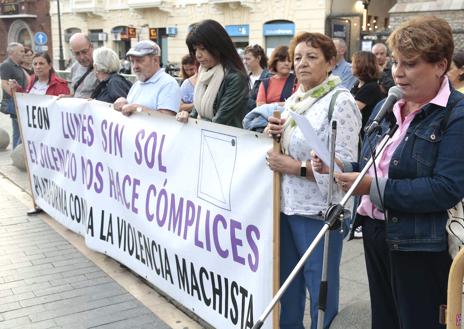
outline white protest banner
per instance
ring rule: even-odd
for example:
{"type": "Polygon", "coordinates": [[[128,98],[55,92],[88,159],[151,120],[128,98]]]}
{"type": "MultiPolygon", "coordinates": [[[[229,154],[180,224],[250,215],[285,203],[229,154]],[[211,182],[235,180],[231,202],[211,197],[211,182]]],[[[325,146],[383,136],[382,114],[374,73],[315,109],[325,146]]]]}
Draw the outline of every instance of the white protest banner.
{"type": "MultiPolygon", "coordinates": [[[[272,173],[265,163],[265,154],[272,144],[270,139],[244,130],[193,120],[188,124],[179,123],[172,117],[156,113],[150,115],[142,113],[127,117],[113,110],[110,104],[80,99],[18,94],[17,99],[32,184],[32,190],[37,204],[63,225],[85,237],[86,243],[90,248],[109,255],[130,268],[216,328],[251,328],[272,298],[273,266],[272,238],[272,173]]],[[[268,318],[264,327],[272,329],[272,319],[268,318]]]]}

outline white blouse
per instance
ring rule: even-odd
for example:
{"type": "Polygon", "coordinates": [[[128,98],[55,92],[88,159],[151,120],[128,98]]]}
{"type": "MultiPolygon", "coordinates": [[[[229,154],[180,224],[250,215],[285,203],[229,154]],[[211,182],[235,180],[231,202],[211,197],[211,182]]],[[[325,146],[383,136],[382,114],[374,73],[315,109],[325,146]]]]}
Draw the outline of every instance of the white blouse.
{"type": "Polygon", "coordinates": [[[34,94],[41,95],[45,95],[48,88],[48,83],[46,82],[42,82],[38,80],[37,80],[32,87],[29,93],[34,94]]]}
{"type": "Polygon", "coordinates": [[[250,89],[253,89],[254,85],[255,82],[260,78],[261,74],[256,75],[250,74],[249,77],[249,85],[250,89]]]}
{"type": "MultiPolygon", "coordinates": [[[[311,181],[306,178],[298,176],[283,174],[281,181],[281,211],[287,215],[317,215],[326,211],[328,202],[329,175],[314,173],[316,181],[311,181]]],[[[357,161],[359,133],[361,128],[361,113],[357,106],[353,97],[348,90],[338,94],[332,115],[332,120],[337,120],[337,131],[335,152],[338,159],[351,162],[357,161]]],[[[311,106],[304,114],[314,129],[323,144],[329,149],[330,125],[328,121],[328,112],[332,95],[340,88],[336,88],[330,92],[311,106]]],[[[296,160],[303,161],[312,159],[310,155],[311,150],[305,140],[301,130],[297,127],[292,135],[289,147],[289,155],[296,160]]],[[[333,203],[339,202],[344,194],[334,182],[333,197],[333,203]]],[[[350,208],[348,204],[346,208],[350,208]]]]}

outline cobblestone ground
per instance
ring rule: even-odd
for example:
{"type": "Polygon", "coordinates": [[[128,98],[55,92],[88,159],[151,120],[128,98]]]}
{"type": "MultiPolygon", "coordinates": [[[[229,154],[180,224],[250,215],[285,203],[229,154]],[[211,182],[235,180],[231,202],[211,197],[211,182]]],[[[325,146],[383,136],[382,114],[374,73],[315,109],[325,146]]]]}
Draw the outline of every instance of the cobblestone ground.
{"type": "Polygon", "coordinates": [[[43,221],[39,217],[26,215],[27,207],[12,193],[12,184],[3,176],[0,180],[0,248],[0,328],[169,328],[135,298],[43,221]]]}

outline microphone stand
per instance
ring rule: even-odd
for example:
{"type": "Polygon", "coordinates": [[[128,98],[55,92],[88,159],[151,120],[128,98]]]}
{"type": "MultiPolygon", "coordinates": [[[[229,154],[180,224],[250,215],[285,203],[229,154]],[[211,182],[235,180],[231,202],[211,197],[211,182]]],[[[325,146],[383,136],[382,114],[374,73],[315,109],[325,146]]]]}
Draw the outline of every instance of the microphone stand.
{"type": "Polygon", "coordinates": [[[322,228],[305,252],[295,267],[275,295],[252,328],[253,329],[258,329],[262,327],[266,318],[285,292],[290,284],[301,269],[306,261],[312,253],[326,232],[330,229],[332,230],[337,228],[339,223],[339,218],[343,211],[344,207],[361,181],[375,161],[397,129],[398,125],[392,122],[390,128],[386,133],[378,146],[378,152],[374,155],[375,159],[371,157],[356,179],[351,187],[346,193],[340,202],[328,208],[325,214],[325,222],[322,228]]]}
{"type": "MultiPolygon", "coordinates": [[[[317,329],[323,329],[328,296],[328,282],[327,280],[329,247],[330,237],[330,232],[326,231],[324,235],[324,245],[323,254],[322,271],[319,294],[318,305],[318,316],[317,329]]],[[[328,197],[328,209],[332,206],[333,199],[334,179],[335,151],[335,147],[337,128],[337,121],[332,121],[332,125],[330,143],[330,157],[329,174],[328,197]]],[[[339,217],[342,221],[343,216],[339,217]]],[[[343,225],[339,226],[343,229],[343,225]]]]}

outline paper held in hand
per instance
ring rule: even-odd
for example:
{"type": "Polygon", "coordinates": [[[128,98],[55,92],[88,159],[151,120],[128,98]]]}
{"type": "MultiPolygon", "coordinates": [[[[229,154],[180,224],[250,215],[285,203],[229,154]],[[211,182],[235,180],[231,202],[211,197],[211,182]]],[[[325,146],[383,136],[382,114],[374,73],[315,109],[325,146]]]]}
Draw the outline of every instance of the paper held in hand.
{"type": "MultiPolygon", "coordinates": [[[[326,146],[322,143],[311,125],[307,119],[303,116],[293,112],[289,112],[302,132],[304,137],[306,141],[310,147],[324,163],[328,166],[330,166],[330,153],[326,146]]],[[[342,172],[335,162],[334,167],[334,172],[342,172]]]]}

